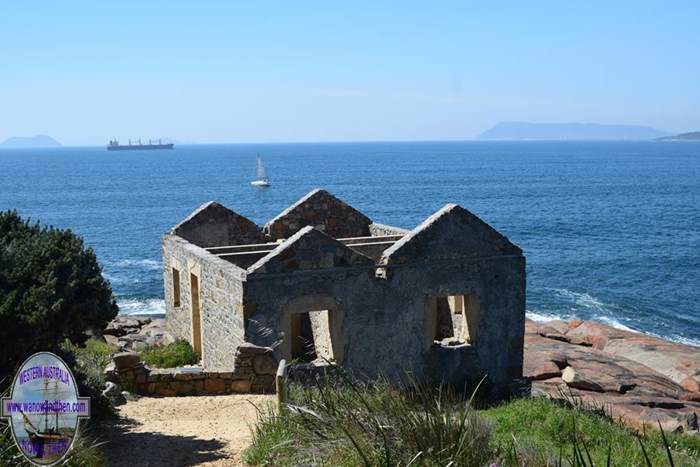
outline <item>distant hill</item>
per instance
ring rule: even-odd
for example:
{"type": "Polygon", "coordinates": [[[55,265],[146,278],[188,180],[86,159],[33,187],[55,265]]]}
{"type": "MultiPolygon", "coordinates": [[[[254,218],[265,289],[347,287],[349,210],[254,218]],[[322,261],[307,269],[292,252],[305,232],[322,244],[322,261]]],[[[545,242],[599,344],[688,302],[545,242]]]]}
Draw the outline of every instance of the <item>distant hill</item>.
{"type": "Polygon", "coordinates": [[[700,132],[686,132],[688,133],[683,133],[675,135],[658,138],[656,140],[663,141],[700,141],[700,132]]]}
{"type": "Polygon", "coordinates": [[[648,140],[667,136],[670,134],[647,126],[595,124],[587,123],[539,123],[517,122],[502,122],[479,135],[477,139],[488,140],[648,140]]]}
{"type": "Polygon", "coordinates": [[[61,145],[58,141],[46,135],[36,135],[38,136],[26,137],[11,137],[0,143],[0,148],[32,148],[55,147],[60,147],[61,145]]]}

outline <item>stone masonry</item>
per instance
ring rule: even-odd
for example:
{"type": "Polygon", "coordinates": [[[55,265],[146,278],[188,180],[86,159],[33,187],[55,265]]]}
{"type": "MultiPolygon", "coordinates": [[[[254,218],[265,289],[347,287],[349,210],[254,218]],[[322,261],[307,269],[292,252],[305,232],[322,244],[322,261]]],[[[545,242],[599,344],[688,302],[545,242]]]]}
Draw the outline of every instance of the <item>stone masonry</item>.
{"type": "Polygon", "coordinates": [[[314,190],[261,227],[215,202],[206,203],[162,238],[167,325],[173,336],[188,340],[201,355],[204,371],[238,374],[248,370],[252,361],[232,358],[248,347],[269,348],[273,359],[316,365],[334,363],[360,378],[373,378],[380,374],[397,381],[409,373],[420,381],[468,384],[487,376],[493,387],[505,390],[522,377],[525,316],[525,259],[519,247],[466,209],[449,203],[412,230],[379,224],[324,190],[314,190]]]}
{"type": "Polygon", "coordinates": [[[121,387],[139,395],[171,397],[176,396],[215,395],[238,393],[275,393],[275,374],[277,370],[277,362],[271,349],[244,343],[236,351],[234,362],[235,371],[223,372],[200,371],[200,368],[151,369],[142,363],[137,353],[127,352],[116,354],[111,365],[106,372],[108,380],[118,383],[121,387]]]}

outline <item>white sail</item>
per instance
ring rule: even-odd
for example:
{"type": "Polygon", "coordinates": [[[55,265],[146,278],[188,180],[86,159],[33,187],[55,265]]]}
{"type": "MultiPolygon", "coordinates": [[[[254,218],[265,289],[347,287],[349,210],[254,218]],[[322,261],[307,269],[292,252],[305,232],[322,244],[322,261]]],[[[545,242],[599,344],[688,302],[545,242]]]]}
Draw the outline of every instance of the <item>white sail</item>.
{"type": "Polygon", "coordinates": [[[261,187],[266,187],[271,186],[265,170],[262,160],[258,154],[257,159],[257,178],[251,182],[251,185],[261,187]]]}
{"type": "Polygon", "coordinates": [[[265,170],[262,159],[258,156],[257,161],[257,175],[258,179],[265,179],[267,178],[265,170]]]}

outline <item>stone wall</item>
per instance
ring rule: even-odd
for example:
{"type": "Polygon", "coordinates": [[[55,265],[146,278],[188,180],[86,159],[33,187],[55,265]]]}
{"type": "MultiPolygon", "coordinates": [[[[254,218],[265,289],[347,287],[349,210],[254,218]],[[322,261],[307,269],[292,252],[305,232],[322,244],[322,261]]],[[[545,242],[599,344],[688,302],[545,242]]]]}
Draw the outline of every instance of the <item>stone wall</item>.
{"type": "MultiPolygon", "coordinates": [[[[519,248],[462,208],[448,206],[406,236],[410,241],[398,240],[405,248],[390,248],[394,253],[378,272],[375,263],[350,267],[327,267],[316,270],[276,270],[274,275],[250,273],[245,283],[244,300],[254,311],[246,316],[246,339],[259,345],[271,346],[280,339],[287,339],[290,305],[309,297],[308,312],[334,308],[344,315],[342,327],[333,338],[343,343],[343,360],[338,363],[351,372],[371,377],[382,374],[392,379],[402,378],[409,371],[418,379],[470,383],[477,382],[486,374],[493,383],[505,387],[522,376],[525,309],[525,260],[519,248]],[[433,344],[429,299],[458,295],[478,297],[480,319],[469,321],[470,344],[460,349],[433,344]],[[467,236],[458,236],[461,229],[467,236]]],[[[284,343],[277,348],[278,353],[287,348],[284,343]]],[[[314,251],[313,245],[307,245],[307,251],[314,251]]],[[[295,306],[294,313],[304,312],[295,306]]]]}
{"type": "MultiPolygon", "coordinates": [[[[163,242],[168,319],[174,335],[191,339],[191,298],[187,295],[190,274],[196,274],[201,284],[203,363],[207,371],[236,372],[244,370],[229,358],[244,341],[260,346],[274,348],[277,359],[290,358],[293,314],[332,309],[328,321],[334,322],[329,333],[331,344],[324,343],[320,353],[333,353],[340,366],[364,378],[382,375],[399,380],[410,371],[417,380],[448,380],[456,384],[477,382],[486,374],[493,383],[505,387],[522,376],[525,309],[525,259],[518,247],[467,209],[448,204],[410,232],[372,222],[367,217],[323,190],[315,190],[265,225],[268,240],[286,239],[275,249],[245,270],[207,252],[174,235],[166,235],[163,242]],[[469,343],[457,349],[449,343],[436,343],[430,300],[460,295],[476,297],[480,306],[479,319],[469,320],[469,343]],[[370,258],[356,251],[365,247],[344,244],[336,239],[371,235],[403,235],[392,246],[372,245],[365,250],[370,258]],[[174,307],[169,286],[171,267],[181,267],[182,292],[181,307],[174,307]]],[[[372,240],[356,239],[361,245],[372,240]]]]}
{"type": "Polygon", "coordinates": [[[383,242],[360,244],[354,244],[348,245],[349,248],[361,254],[370,258],[375,262],[379,260],[385,250],[392,246],[394,242],[389,241],[387,242],[383,242]]]}
{"type": "Polygon", "coordinates": [[[254,223],[243,216],[215,202],[212,201],[201,206],[173,229],[172,233],[181,237],[200,247],[209,247],[248,244],[265,243],[265,237],[261,229],[254,223]]]}
{"type": "Polygon", "coordinates": [[[272,349],[245,344],[238,349],[235,355],[235,371],[227,372],[201,371],[201,368],[150,369],[140,361],[138,354],[132,353],[123,353],[115,355],[113,365],[107,372],[107,379],[116,383],[122,388],[143,396],[161,396],[165,397],[203,395],[216,395],[236,393],[275,393],[275,376],[277,365],[272,349]]]}
{"type": "Polygon", "coordinates": [[[370,259],[317,229],[310,226],[306,226],[282,243],[274,250],[249,268],[248,272],[249,276],[255,274],[264,274],[287,273],[306,270],[316,270],[337,267],[362,266],[372,267],[375,263],[370,259]]]}
{"type": "Polygon", "coordinates": [[[372,222],[367,216],[340,200],[324,190],[317,189],[308,194],[266,224],[264,230],[270,238],[274,240],[288,238],[305,226],[313,226],[335,238],[370,236],[370,226],[372,222]]]}
{"type": "Polygon", "coordinates": [[[166,320],[169,332],[176,338],[182,338],[194,345],[193,335],[192,312],[191,275],[198,277],[199,287],[200,321],[202,348],[201,354],[203,366],[209,371],[230,371],[234,369],[231,357],[244,340],[243,331],[244,327],[242,293],[242,278],[246,275],[244,270],[174,235],[166,234],[163,238],[163,252],[164,284],[166,304],[166,320]],[[179,270],[180,282],[180,306],[175,306],[172,268],[179,270]]]}

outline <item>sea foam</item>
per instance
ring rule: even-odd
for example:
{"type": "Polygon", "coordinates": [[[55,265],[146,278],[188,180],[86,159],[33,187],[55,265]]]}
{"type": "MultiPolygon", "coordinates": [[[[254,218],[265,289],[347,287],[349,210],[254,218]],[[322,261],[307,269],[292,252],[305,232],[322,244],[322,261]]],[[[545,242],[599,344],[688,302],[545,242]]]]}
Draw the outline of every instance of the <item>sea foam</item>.
{"type": "Polygon", "coordinates": [[[118,298],[117,303],[119,307],[119,314],[130,315],[136,314],[140,315],[145,314],[165,314],[165,301],[161,299],[150,298],[148,299],[122,298],[123,299],[118,298]]]}

